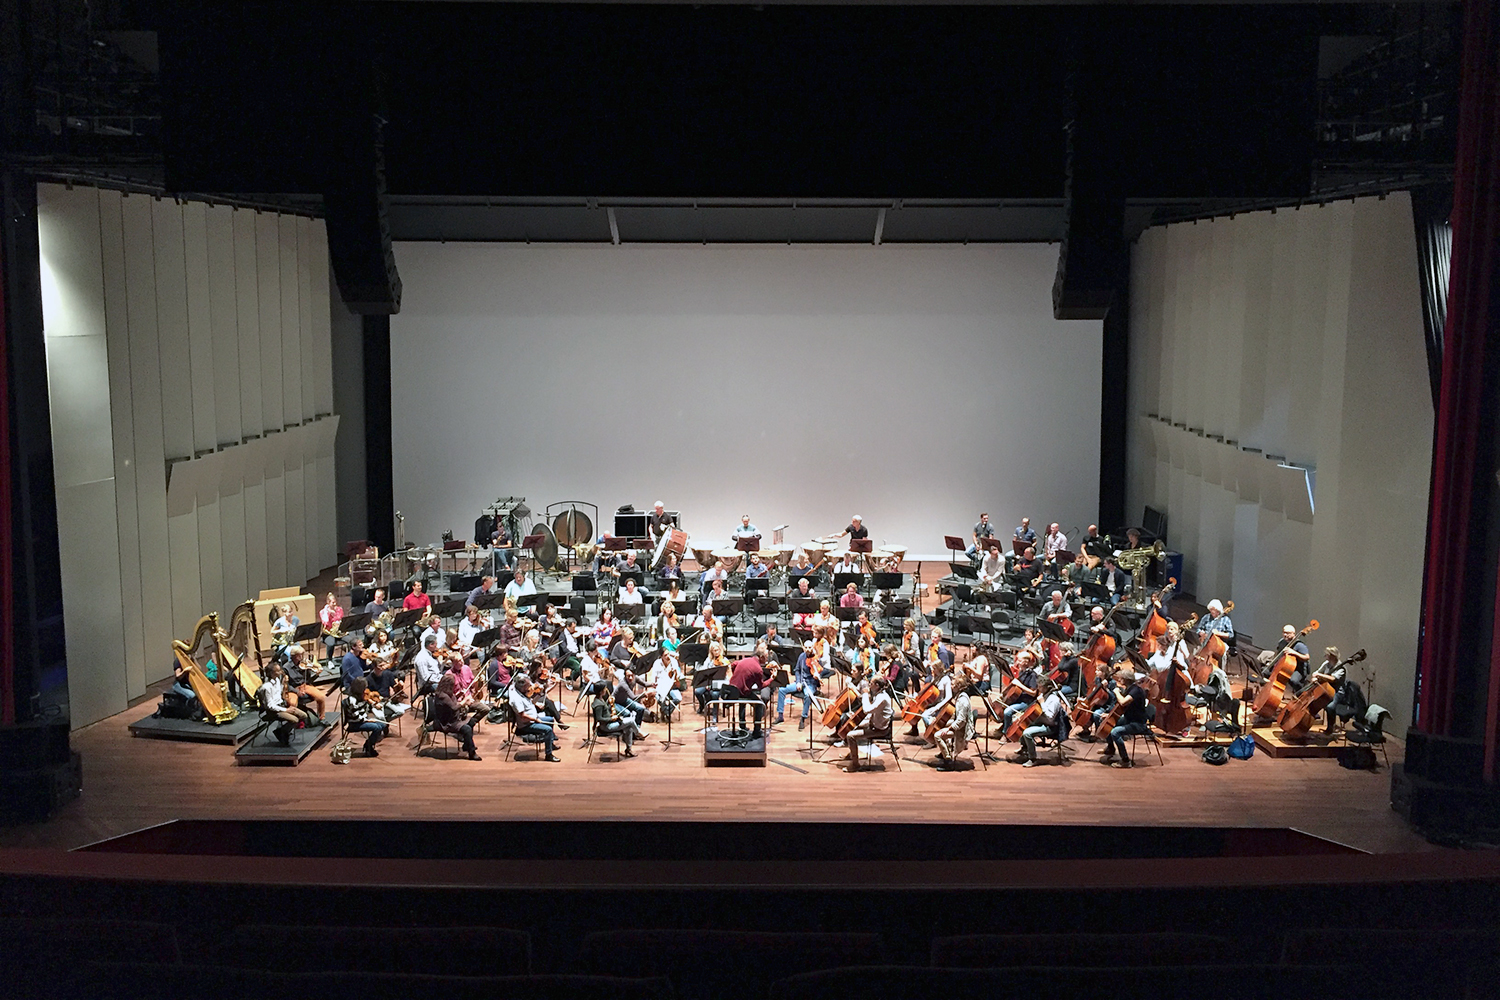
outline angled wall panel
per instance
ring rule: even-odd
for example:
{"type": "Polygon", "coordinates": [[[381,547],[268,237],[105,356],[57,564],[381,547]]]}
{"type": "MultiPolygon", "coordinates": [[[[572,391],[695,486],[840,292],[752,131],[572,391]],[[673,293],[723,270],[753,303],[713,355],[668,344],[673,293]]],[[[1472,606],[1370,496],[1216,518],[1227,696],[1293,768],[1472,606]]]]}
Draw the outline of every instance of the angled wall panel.
{"type": "Polygon", "coordinates": [[[303,419],[303,391],[304,373],[302,368],[300,290],[301,283],[297,255],[297,219],[291,216],[278,216],[277,221],[278,255],[278,285],[280,296],[280,321],[282,352],[278,369],[283,401],[282,413],[284,426],[300,425],[303,419]]]}
{"type": "Polygon", "coordinates": [[[265,433],[284,427],[282,372],[283,346],[279,225],[275,215],[257,212],[254,216],[256,259],[255,275],[258,291],[259,348],[255,360],[259,364],[262,398],[262,426],[265,433]]]}
{"type": "Polygon", "coordinates": [[[267,426],[263,408],[260,312],[260,285],[257,275],[257,239],[256,212],[235,208],[232,212],[237,335],[237,367],[241,420],[241,439],[259,438],[267,426]]]}
{"type": "Polygon", "coordinates": [[[211,382],[214,408],[216,445],[238,444],[242,438],[239,311],[236,271],[235,210],[227,206],[208,206],[205,213],[207,245],[207,271],[212,347],[211,382]]]}
{"type": "Polygon", "coordinates": [[[191,399],[194,455],[213,450],[218,443],[214,380],[212,315],[207,226],[208,206],[200,202],[186,202],[182,206],[189,348],[190,387],[185,388],[191,399]]]}

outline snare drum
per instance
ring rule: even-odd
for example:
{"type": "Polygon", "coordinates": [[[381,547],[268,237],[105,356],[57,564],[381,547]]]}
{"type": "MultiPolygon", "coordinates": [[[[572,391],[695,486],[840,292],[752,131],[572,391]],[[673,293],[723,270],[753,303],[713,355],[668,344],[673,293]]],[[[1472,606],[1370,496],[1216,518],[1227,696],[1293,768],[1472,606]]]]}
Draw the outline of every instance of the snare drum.
{"type": "Polygon", "coordinates": [[[687,548],[688,537],[685,532],[675,528],[668,528],[659,541],[654,552],[651,564],[652,571],[661,569],[665,565],[668,554],[676,554],[680,562],[687,548]]]}

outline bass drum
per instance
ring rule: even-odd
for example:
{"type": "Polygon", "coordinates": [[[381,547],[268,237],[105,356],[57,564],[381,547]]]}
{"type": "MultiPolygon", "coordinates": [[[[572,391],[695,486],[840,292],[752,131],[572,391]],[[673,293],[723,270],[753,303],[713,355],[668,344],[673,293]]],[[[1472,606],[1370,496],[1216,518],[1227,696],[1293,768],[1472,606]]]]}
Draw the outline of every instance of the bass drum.
{"type": "Polygon", "coordinates": [[[650,567],[654,571],[661,569],[666,563],[667,555],[676,553],[680,563],[686,551],[689,538],[685,532],[675,528],[668,528],[659,541],[654,551],[650,567]]]}
{"type": "Polygon", "coordinates": [[[588,515],[583,511],[575,508],[560,512],[552,519],[551,528],[558,545],[570,548],[579,544],[594,541],[594,527],[588,515]]]}

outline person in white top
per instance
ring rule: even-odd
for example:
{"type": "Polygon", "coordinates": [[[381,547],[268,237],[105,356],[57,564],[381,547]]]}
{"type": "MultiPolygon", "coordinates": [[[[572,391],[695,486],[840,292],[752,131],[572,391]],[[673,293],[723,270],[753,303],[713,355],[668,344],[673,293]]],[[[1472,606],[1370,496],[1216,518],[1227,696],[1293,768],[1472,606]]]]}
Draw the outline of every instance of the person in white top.
{"type": "Polygon", "coordinates": [[[624,586],[619,592],[617,603],[624,605],[642,605],[644,601],[642,593],[637,589],[634,578],[627,578],[624,586]]]}
{"type": "Polygon", "coordinates": [[[1002,583],[1006,568],[1006,564],[997,544],[991,544],[980,566],[979,577],[981,585],[989,589],[997,589],[1002,583]]]}
{"type": "Polygon", "coordinates": [[[266,668],[265,678],[257,694],[261,699],[266,710],[282,723],[273,729],[273,735],[282,746],[289,745],[290,735],[298,725],[311,725],[311,714],[292,706],[285,701],[284,692],[283,672],[280,664],[273,661],[266,668]]]}
{"type": "Polygon", "coordinates": [[[485,624],[481,620],[479,609],[471,604],[466,606],[464,620],[460,622],[457,631],[457,642],[459,650],[465,653],[474,648],[474,637],[484,630],[485,624]]]}
{"type": "Polygon", "coordinates": [[[1065,699],[1060,694],[1051,678],[1044,676],[1039,682],[1038,689],[1042,718],[1038,723],[1025,729],[1021,737],[1024,766],[1031,767],[1037,765],[1037,751],[1035,741],[1038,736],[1055,735],[1064,714],[1068,709],[1065,699]]]}
{"type": "Polygon", "coordinates": [[[682,676],[676,653],[667,649],[656,661],[649,675],[649,682],[656,694],[658,716],[664,718],[674,712],[681,703],[682,698],[678,683],[682,676]]]}
{"type": "Polygon", "coordinates": [[[863,573],[851,550],[850,552],[845,552],[841,561],[835,565],[833,572],[836,574],[858,574],[863,573]]]}
{"type": "Polygon", "coordinates": [[[1045,561],[1054,562],[1058,552],[1067,548],[1068,541],[1067,536],[1060,531],[1060,525],[1056,522],[1051,522],[1048,527],[1047,533],[1043,540],[1045,561]]]}
{"type": "Polygon", "coordinates": [[[523,596],[528,596],[536,594],[536,589],[533,583],[527,577],[524,569],[518,567],[514,572],[512,580],[505,587],[505,597],[513,600],[523,596]]]}
{"type": "Polygon", "coordinates": [[[877,674],[860,683],[861,702],[865,718],[847,734],[845,741],[849,749],[849,770],[859,770],[859,745],[877,740],[889,738],[894,716],[893,704],[889,691],[889,683],[883,675],[877,674]]]}
{"type": "Polygon", "coordinates": [[[436,639],[436,649],[445,649],[448,644],[448,637],[446,631],[442,626],[441,618],[434,613],[428,619],[428,626],[419,636],[419,643],[425,646],[428,638],[436,639]]]}

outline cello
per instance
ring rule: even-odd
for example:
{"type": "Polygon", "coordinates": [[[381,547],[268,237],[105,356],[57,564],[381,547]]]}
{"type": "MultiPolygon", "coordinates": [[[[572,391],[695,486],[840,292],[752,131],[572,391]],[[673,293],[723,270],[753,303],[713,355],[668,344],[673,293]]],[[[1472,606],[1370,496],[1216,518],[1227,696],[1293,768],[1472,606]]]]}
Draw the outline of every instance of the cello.
{"type": "Polygon", "coordinates": [[[1177,587],[1177,578],[1172,577],[1165,588],[1152,598],[1152,611],[1142,628],[1139,638],[1139,650],[1143,656],[1148,657],[1156,652],[1158,640],[1165,634],[1167,620],[1163,609],[1177,587]]]}
{"type": "MultiPolygon", "coordinates": [[[[1278,723],[1285,738],[1305,738],[1319,714],[1326,710],[1338,693],[1328,681],[1314,680],[1304,687],[1295,700],[1281,710],[1278,723]]],[[[1366,651],[1361,649],[1339,663],[1339,668],[1363,661],[1366,657],[1366,651]]]]}
{"type": "MultiPolygon", "coordinates": [[[[1102,671],[1107,669],[1117,649],[1116,639],[1107,633],[1109,624],[1116,611],[1122,606],[1123,602],[1113,605],[1100,624],[1104,627],[1097,633],[1092,634],[1088,643],[1079,658],[1083,687],[1092,687],[1096,678],[1102,671]]],[[[1171,585],[1175,585],[1174,577],[1171,585]]]]}
{"type": "Polygon", "coordinates": [[[1291,674],[1296,670],[1298,662],[1292,651],[1297,642],[1319,627],[1319,622],[1313,618],[1308,626],[1296,634],[1284,647],[1281,655],[1272,668],[1265,684],[1258,690],[1252,703],[1252,708],[1258,719],[1275,720],[1279,714],[1291,674]]]}
{"type": "Polygon", "coordinates": [[[1086,697],[1081,697],[1076,700],[1071,714],[1071,720],[1073,729],[1088,736],[1092,739],[1093,717],[1094,710],[1104,705],[1109,696],[1110,682],[1107,676],[1099,675],[1086,697]]]}
{"type": "MultiPolygon", "coordinates": [[[[1207,682],[1213,670],[1222,660],[1229,648],[1218,632],[1211,632],[1200,648],[1189,657],[1188,670],[1192,683],[1201,685],[1207,682]]],[[[1183,627],[1183,632],[1191,631],[1191,626],[1197,622],[1199,616],[1195,615],[1183,627]]],[[[1228,615],[1234,609],[1234,601],[1227,601],[1223,612],[1228,615]]]]}
{"type": "Polygon", "coordinates": [[[825,729],[837,729],[845,713],[852,713],[860,704],[859,692],[855,687],[851,686],[845,688],[836,698],[832,700],[824,711],[821,722],[825,729]]]}

